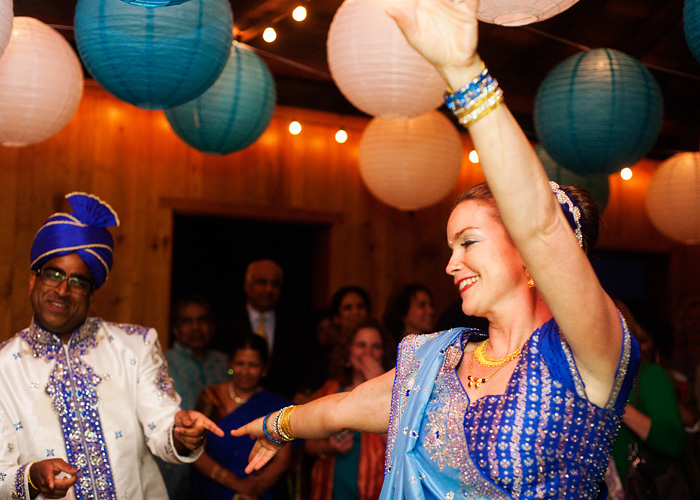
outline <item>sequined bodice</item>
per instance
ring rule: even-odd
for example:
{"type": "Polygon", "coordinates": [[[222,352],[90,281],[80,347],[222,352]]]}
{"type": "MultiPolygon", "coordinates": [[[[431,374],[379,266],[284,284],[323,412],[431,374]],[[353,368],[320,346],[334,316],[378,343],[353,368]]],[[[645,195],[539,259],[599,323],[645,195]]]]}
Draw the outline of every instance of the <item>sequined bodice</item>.
{"type": "Polygon", "coordinates": [[[596,498],[638,361],[638,347],[625,327],[622,357],[613,390],[606,408],[597,407],[588,401],[570,351],[560,336],[556,323],[552,320],[533,333],[523,349],[504,395],[485,396],[471,403],[454,370],[462,357],[462,350],[472,335],[483,339],[483,332],[443,332],[434,338],[416,339],[415,351],[411,354],[402,348],[397,369],[388,448],[393,455],[387,457],[387,474],[404,483],[399,489],[406,498],[463,498],[467,499],[534,498],[587,499],[596,498]],[[423,374],[432,363],[439,363],[429,388],[423,374]],[[399,457],[406,447],[412,448],[417,464],[411,464],[413,457],[399,457]],[[422,488],[420,494],[406,494],[413,486],[422,488]],[[433,341],[441,345],[427,348],[433,341]]]}

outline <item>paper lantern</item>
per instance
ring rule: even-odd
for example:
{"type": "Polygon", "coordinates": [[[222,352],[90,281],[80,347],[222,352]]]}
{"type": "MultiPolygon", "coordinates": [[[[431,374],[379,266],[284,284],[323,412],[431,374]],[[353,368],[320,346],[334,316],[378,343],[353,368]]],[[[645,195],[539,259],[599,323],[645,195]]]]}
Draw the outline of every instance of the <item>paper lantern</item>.
{"type": "Polygon", "coordinates": [[[79,59],[65,38],[52,28],[36,19],[28,17],[15,17],[11,38],[0,61],[0,142],[5,146],[24,146],[45,140],[57,133],[66,125],[77,111],[83,93],[83,74],[79,59]]]}
{"type": "Polygon", "coordinates": [[[674,155],[662,163],[654,173],[649,184],[645,201],[647,213],[652,223],[656,229],[670,239],[685,244],[692,245],[700,243],[700,152],[685,152],[674,155]]]}
{"type": "Polygon", "coordinates": [[[112,0],[78,0],[75,15],[75,34],[78,50],[84,63],[94,78],[107,90],[120,99],[145,109],[164,109],[191,101],[212,85],[221,72],[228,58],[232,41],[232,14],[228,0],[192,0],[165,8],[147,8],[112,0]]]}
{"type": "Polygon", "coordinates": [[[0,0],[0,57],[2,57],[5,48],[9,41],[11,35],[13,24],[13,4],[12,0],[0,0]]]}
{"type": "Polygon", "coordinates": [[[177,5],[184,3],[191,0],[122,0],[123,2],[134,5],[145,7],[151,7],[151,8],[168,6],[177,5]]]}
{"type": "Polygon", "coordinates": [[[357,108],[370,115],[390,119],[401,119],[422,115],[439,107],[442,103],[446,85],[432,64],[410,46],[394,21],[384,12],[388,6],[407,7],[414,4],[416,0],[345,0],[337,11],[330,26],[327,41],[328,62],[331,75],[342,94],[357,108]]]}
{"type": "Polygon", "coordinates": [[[454,186],[459,176],[463,152],[462,142],[459,134],[448,118],[438,111],[434,111],[421,116],[405,120],[390,120],[375,118],[370,122],[363,134],[359,148],[359,164],[361,177],[369,190],[374,196],[386,204],[401,210],[415,210],[435,204],[444,198],[454,186]]]}
{"type": "Polygon", "coordinates": [[[689,48],[691,52],[697,61],[700,62],[700,0],[685,0],[683,12],[683,20],[685,37],[689,48]]]}
{"type": "Polygon", "coordinates": [[[607,174],[597,174],[583,175],[572,172],[564,168],[553,160],[544,148],[540,144],[534,148],[546,172],[549,179],[556,182],[561,185],[575,185],[580,186],[586,189],[596,201],[600,207],[601,213],[606,207],[608,203],[610,193],[609,178],[607,174]]]}
{"type": "Polygon", "coordinates": [[[663,104],[659,86],[649,71],[635,59],[614,49],[596,49],[571,56],[558,65],[546,76],[536,95],[534,114],[534,124],[542,145],[555,161],[567,169],[580,174],[613,173],[638,162],[654,143],[661,127],[663,104]]]}
{"type": "Polygon", "coordinates": [[[171,126],[178,136],[194,148],[208,153],[219,154],[226,154],[243,149],[253,143],[265,130],[269,124],[275,108],[276,90],[272,75],[265,64],[250,47],[234,41],[231,50],[227,65],[215,83],[201,95],[192,101],[165,111],[166,116],[171,126]]]}
{"type": "Polygon", "coordinates": [[[477,16],[479,20],[490,23],[507,26],[519,26],[541,21],[548,19],[562,12],[574,4],[579,0],[481,0],[479,4],[477,16]]]}

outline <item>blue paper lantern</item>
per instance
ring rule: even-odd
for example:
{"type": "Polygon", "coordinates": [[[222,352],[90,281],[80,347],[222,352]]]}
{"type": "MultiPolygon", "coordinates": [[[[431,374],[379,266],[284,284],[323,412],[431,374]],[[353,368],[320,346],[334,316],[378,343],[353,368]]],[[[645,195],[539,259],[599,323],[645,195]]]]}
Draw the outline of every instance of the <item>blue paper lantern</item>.
{"type": "Polygon", "coordinates": [[[609,178],[607,174],[600,174],[580,175],[564,168],[553,160],[544,148],[540,145],[535,147],[535,151],[541,162],[549,179],[556,182],[561,185],[576,185],[585,188],[597,202],[602,213],[607,206],[610,193],[609,178]]]}
{"type": "Polygon", "coordinates": [[[176,134],[189,145],[201,151],[214,154],[226,154],[243,149],[256,141],[269,125],[276,103],[276,89],[272,74],[259,56],[250,47],[234,41],[226,66],[216,82],[204,93],[192,101],[165,111],[166,117],[176,134]]]}
{"type": "Polygon", "coordinates": [[[637,60],[615,49],[596,49],[576,54],[566,59],[550,71],[540,86],[535,100],[534,121],[537,134],[543,146],[555,161],[567,169],[580,174],[605,173],[610,174],[639,161],[655,142],[662,123],[663,104],[659,86],[649,71],[637,60]]]}
{"type": "Polygon", "coordinates": [[[153,7],[151,8],[178,5],[186,2],[191,0],[122,0],[123,2],[134,5],[145,7],[153,7]]]}
{"type": "Polygon", "coordinates": [[[212,85],[222,70],[227,60],[232,40],[233,20],[229,0],[192,0],[165,8],[147,8],[113,0],[78,0],[75,13],[75,34],[78,51],[85,65],[94,78],[108,91],[120,99],[145,109],[165,109],[192,100],[212,85]]]}
{"type": "Polygon", "coordinates": [[[697,61],[700,62],[700,0],[685,0],[683,12],[684,31],[686,40],[691,52],[697,61]]]}

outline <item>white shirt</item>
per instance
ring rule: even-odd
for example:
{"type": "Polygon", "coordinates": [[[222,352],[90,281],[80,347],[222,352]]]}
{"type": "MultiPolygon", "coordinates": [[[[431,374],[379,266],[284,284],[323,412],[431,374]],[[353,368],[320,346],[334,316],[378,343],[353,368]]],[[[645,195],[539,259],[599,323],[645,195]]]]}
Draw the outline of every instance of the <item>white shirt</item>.
{"type": "Polygon", "coordinates": [[[267,311],[262,313],[253,308],[250,304],[246,305],[252,330],[255,334],[261,316],[264,322],[266,336],[268,343],[269,352],[271,356],[274,344],[274,335],[276,323],[276,320],[274,311],[267,311]]]}

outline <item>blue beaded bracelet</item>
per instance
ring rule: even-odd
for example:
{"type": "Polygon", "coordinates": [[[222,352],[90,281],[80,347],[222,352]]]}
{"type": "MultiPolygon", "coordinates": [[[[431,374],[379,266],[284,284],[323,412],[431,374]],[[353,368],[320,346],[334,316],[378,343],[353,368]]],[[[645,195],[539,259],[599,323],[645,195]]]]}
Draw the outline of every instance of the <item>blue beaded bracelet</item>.
{"type": "Polygon", "coordinates": [[[459,117],[474,107],[486,98],[494,93],[498,88],[498,83],[489,73],[487,68],[484,68],[480,74],[459,90],[445,95],[445,102],[447,106],[453,113],[459,117]]]}
{"type": "Polygon", "coordinates": [[[262,423],[264,433],[267,438],[268,439],[275,444],[280,445],[284,445],[285,443],[281,441],[279,441],[273,438],[268,431],[266,426],[268,418],[274,412],[271,412],[266,415],[265,416],[262,423]]]}

